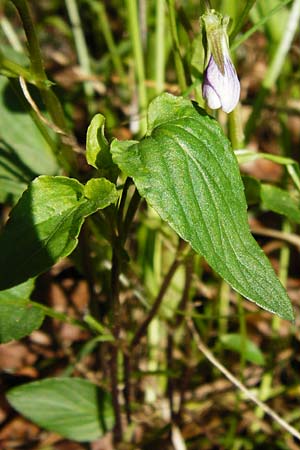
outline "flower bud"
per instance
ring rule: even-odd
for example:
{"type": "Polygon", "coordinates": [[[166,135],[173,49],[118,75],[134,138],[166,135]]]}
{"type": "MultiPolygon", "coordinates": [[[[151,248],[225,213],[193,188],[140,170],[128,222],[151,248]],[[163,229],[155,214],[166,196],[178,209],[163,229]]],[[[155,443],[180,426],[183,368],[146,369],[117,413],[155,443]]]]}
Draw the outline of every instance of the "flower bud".
{"type": "Polygon", "coordinates": [[[221,15],[214,10],[210,10],[201,17],[204,24],[206,43],[206,68],[204,72],[204,76],[202,88],[203,97],[207,102],[208,106],[212,109],[222,108],[224,112],[229,113],[235,108],[239,100],[240,94],[240,85],[237,74],[230,57],[227,32],[228,18],[221,15]]]}

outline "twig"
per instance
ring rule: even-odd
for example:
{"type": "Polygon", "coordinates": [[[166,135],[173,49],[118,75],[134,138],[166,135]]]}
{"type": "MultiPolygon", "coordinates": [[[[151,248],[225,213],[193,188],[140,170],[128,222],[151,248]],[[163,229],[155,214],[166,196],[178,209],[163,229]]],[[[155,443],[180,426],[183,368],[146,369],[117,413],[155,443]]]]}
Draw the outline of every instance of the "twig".
{"type": "Polygon", "coordinates": [[[121,238],[121,242],[125,242],[126,239],[129,232],[129,230],[140,203],[141,197],[137,189],[135,187],[135,190],[130,200],[126,214],[124,219],[121,238]]]}
{"type": "MultiPolygon", "coordinates": [[[[162,284],[159,292],[147,316],[142,324],[141,324],[131,342],[130,346],[130,350],[133,350],[139,343],[141,339],[145,334],[150,323],[158,311],[164,296],[175,273],[181,262],[179,258],[178,253],[170,267],[166,275],[162,284]]],[[[185,242],[181,242],[179,246],[179,250],[178,251],[182,250],[182,246],[186,244],[185,242]]]]}
{"type": "Polygon", "coordinates": [[[300,434],[294,427],[289,424],[272,409],[268,405],[261,401],[242,383],[230,372],[218,361],[212,353],[206,346],[200,337],[191,318],[187,318],[187,325],[198,348],[204,355],[216,368],[222,372],[225,377],[241,391],[245,394],[246,397],[260,407],[262,410],[282,427],[296,438],[300,440],[300,434]]]}
{"type": "Polygon", "coordinates": [[[298,250],[300,250],[300,237],[297,235],[293,233],[285,232],[278,230],[268,228],[260,227],[251,227],[251,231],[252,233],[260,235],[274,238],[282,240],[287,242],[297,247],[298,250]]]}
{"type": "Polygon", "coordinates": [[[177,328],[181,325],[184,318],[184,314],[185,314],[189,298],[190,289],[192,281],[193,273],[193,255],[192,255],[187,258],[187,259],[185,267],[185,283],[180,302],[178,307],[178,311],[180,311],[180,315],[178,312],[175,319],[175,328],[177,328]]]}
{"type": "Polygon", "coordinates": [[[125,353],[124,356],[124,386],[123,393],[125,404],[125,408],[126,416],[128,424],[131,424],[131,408],[130,404],[131,400],[131,376],[130,378],[131,372],[131,359],[130,355],[125,353]]]}
{"type": "MultiPolygon", "coordinates": [[[[174,400],[173,395],[174,397],[174,380],[172,375],[168,377],[167,391],[169,403],[170,415],[172,423],[175,422],[174,400]]],[[[173,335],[169,330],[167,340],[167,366],[168,370],[172,371],[173,367],[173,350],[174,344],[173,335]]]]}

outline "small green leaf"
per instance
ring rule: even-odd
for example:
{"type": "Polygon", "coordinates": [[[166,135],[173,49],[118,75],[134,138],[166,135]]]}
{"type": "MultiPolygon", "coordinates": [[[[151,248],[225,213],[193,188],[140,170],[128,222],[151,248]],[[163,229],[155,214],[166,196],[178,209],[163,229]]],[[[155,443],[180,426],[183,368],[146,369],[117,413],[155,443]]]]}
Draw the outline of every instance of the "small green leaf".
{"type": "Polygon", "coordinates": [[[15,300],[8,298],[7,299],[1,298],[0,301],[0,343],[5,343],[14,339],[17,340],[29,334],[34,330],[40,327],[44,318],[44,314],[40,308],[34,307],[27,300],[15,300]]]}
{"type": "Polygon", "coordinates": [[[0,343],[4,343],[14,339],[19,339],[29,334],[34,330],[40,327],[44,318],[44,314],[41,309],[32,305],[28,300],[34,288],[34,279],[29,279],[28,281],[12,288],[6,290],[0,291],[0,343]]]}
{"type": "Polygon", "coordinates": [[[58,433],[66,438],[81,442],[83,441],[90,442],[96,440],[106,432],[112,429],[114,422],[114,418],[112,404],[110,395],[95,385],[86,380],[77,378],[52,378],[30,383],[14,388],[7,393],[7,397],[10,404],[20,413],[31,420],[38,425],[48,430],[58,433]]]}
{"type": "Polygon", "coordinates": [[[88,163],[100,171],[101,176],[106,176],[113,180],[116,178],[117,172],[117,168],[113,162],[109,147],[109,144],[105,136],[104,129],[105,131],[105,117],[101,114],[96,114],[93,118],[88,128],[87,134],[86,149],[86,158],[88,163]]]}
{"type": "Polygon", "coordinates": [[[296,161],[290,158],[284,157],[281,156],[268,153],[256,152],[251,150],[245,149],[241,149],[234,152],[238,160],[239,164],[242,164],[254,161],[261,159],[265,159],[281,165],[297,165],[296,161]]]}
{"type": "Polygon", "coordinates": [[[94,203],[96,209],[102,209],[110,204],[115,202],[118,198],[118,194],[114,184],[104,178],[93,178],[88,181],[84,187],[84,194],[87,199],[94,203]]]}
{"type": "Polygon", "coordinates": [[[35,281],[34,279],[30,279],[25,282],[16,286],[12,287],[12,288],[0,291],[0,301],[3,300],[15,300],[13,301],[22,300],[28,300],[34,288],[35,281]]]}
{"type": "Polygon", "coordinates": [[[12,211],[9,219],[0,237],[0,289],[7,289],[37,275],[51,267],[57,260],[70,254],[77,245],[78,237],[84,218],[101,208],[105,208],[115,200],[117,196],[115,185],[104,179],[98,179],[85,187],[76,180],[60,176],[56,177],[46,176],[40,176],[32,182],[12,211]],[[85,197],[85,188],[89,197],[85,197]],[[94,186],[96,193],[92,193],[94,186]]]}
{"type": "Polygon", "coordinates": [[[265,365],[265,359],[263,354],[260,350],[255,343],[248,339],[247,338],[243,344],[243,339],[240,334],[231,333],[233,334],[228,334],[221,336],[220,340],[223,345],[226,349],[234,351],[241,354],[244,351],[244,356],[246,360],[255,364],[260,365],[265,365]]]}
{"type": "Polygon", "coordinates": [[[261,184],[261,199],[263,208],[277,213],[283,215],[287,217],[292,221],[296,223],[300,223],[300,214],[299,199],[295,198],[288,192],[275,186],[267,184],[261,184]]]}
{"type": "Polygon", "coordinates": [[[268,260],[250,232],[248,224],[247,207],[241,178],[236,158],[227,139],[217,122],[188,100],[168,94],[164,94],[154,99],[149,108],[147,137],[139,143],[130,145],[115,140],[111,147],[114,160],[126,175],[132,177],[140,193],[159,214],[162,218],[168,222],[180,236],[191,244],[195,251],[203,255],[214,270],[218,273],[237,291],[260,306],[286,319],[293,320],[292,306],[285,290],[276,276],[268,260]]]}

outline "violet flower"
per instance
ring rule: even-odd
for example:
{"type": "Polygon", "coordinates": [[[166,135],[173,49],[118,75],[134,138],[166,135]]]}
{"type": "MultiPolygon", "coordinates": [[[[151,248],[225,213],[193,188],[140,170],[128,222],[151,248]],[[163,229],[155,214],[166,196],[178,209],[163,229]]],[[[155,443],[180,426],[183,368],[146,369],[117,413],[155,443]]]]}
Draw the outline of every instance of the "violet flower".
{"type": "Polygon", "coordinates": [[[228,20],[212,9],[201,17],[204,23],[206,36],[206,59],[208,62],[205,69],[202,90],[203,96],[210,108],[215,109],[222,108],[223,112],[230,113],[235,108],[239,100],[240,94],[240,85],[236,71],[231,60],[229,52],[227,30],[228,20]]]}

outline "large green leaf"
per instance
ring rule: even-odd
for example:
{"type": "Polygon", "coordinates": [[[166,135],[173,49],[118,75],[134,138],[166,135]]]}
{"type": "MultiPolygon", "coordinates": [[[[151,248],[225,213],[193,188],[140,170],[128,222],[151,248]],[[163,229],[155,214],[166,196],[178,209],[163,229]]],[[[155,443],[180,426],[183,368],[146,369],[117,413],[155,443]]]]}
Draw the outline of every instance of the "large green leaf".
{"type": "Polygon", "coordinates": [[[6,290],[0,291],[0,343],[4,343],[14,339],[19,339],[29,334],[34,330],[40,327],[44,318],[44,312],[39,308],[30,303],[28,300],[34,287],[34,280],[31,279],[26,282],[12,288],[6,290]]]}
{"type": "Polygon", "coordinates": [[[286,292],[276,276],[268,260],[250,232],[247,219],[247,207],[237,161],[229,143],[217,122],[186,99],[168,94],[164,94],[154,100],[150,106],[148,119],[149,125],[147,137],[139,143],[113,141],[111,150],[114,160],[126,175],[132,177],[140,193],[177,232],[182,238],[189,242],[196,251],[204,256],[213,269],[221,275],[230,285],[244,296],[262,307],[287,319],[293,319],[292,307],[286,292]]]}
{"type": "Polygon", "coordinates": [[[100,209],[104,208],[116,200],[117,196],[115,185],[104,179],[92,179],[84,186],[74,179],[60,176],[56,177],[42,176],[34,180],[29,186],[13,210],[0,238],[0,289],[5,289],[20,283],[50,268],[57,260],[70,254],[76,246],[79,232],[85,217],[100,209]]]}
{"type": "Polygon", "coordinates": [[[78,441],[93,441],[101,436],[113,427],[114,422],[112,405],[110,395],[93,384],[86,380],[75,378],[53,378],[26,384],[8,391],[7,397],[10,404],[19,412],[40,426],[51,431],[58,433],[67,438],[78,441]]]}

